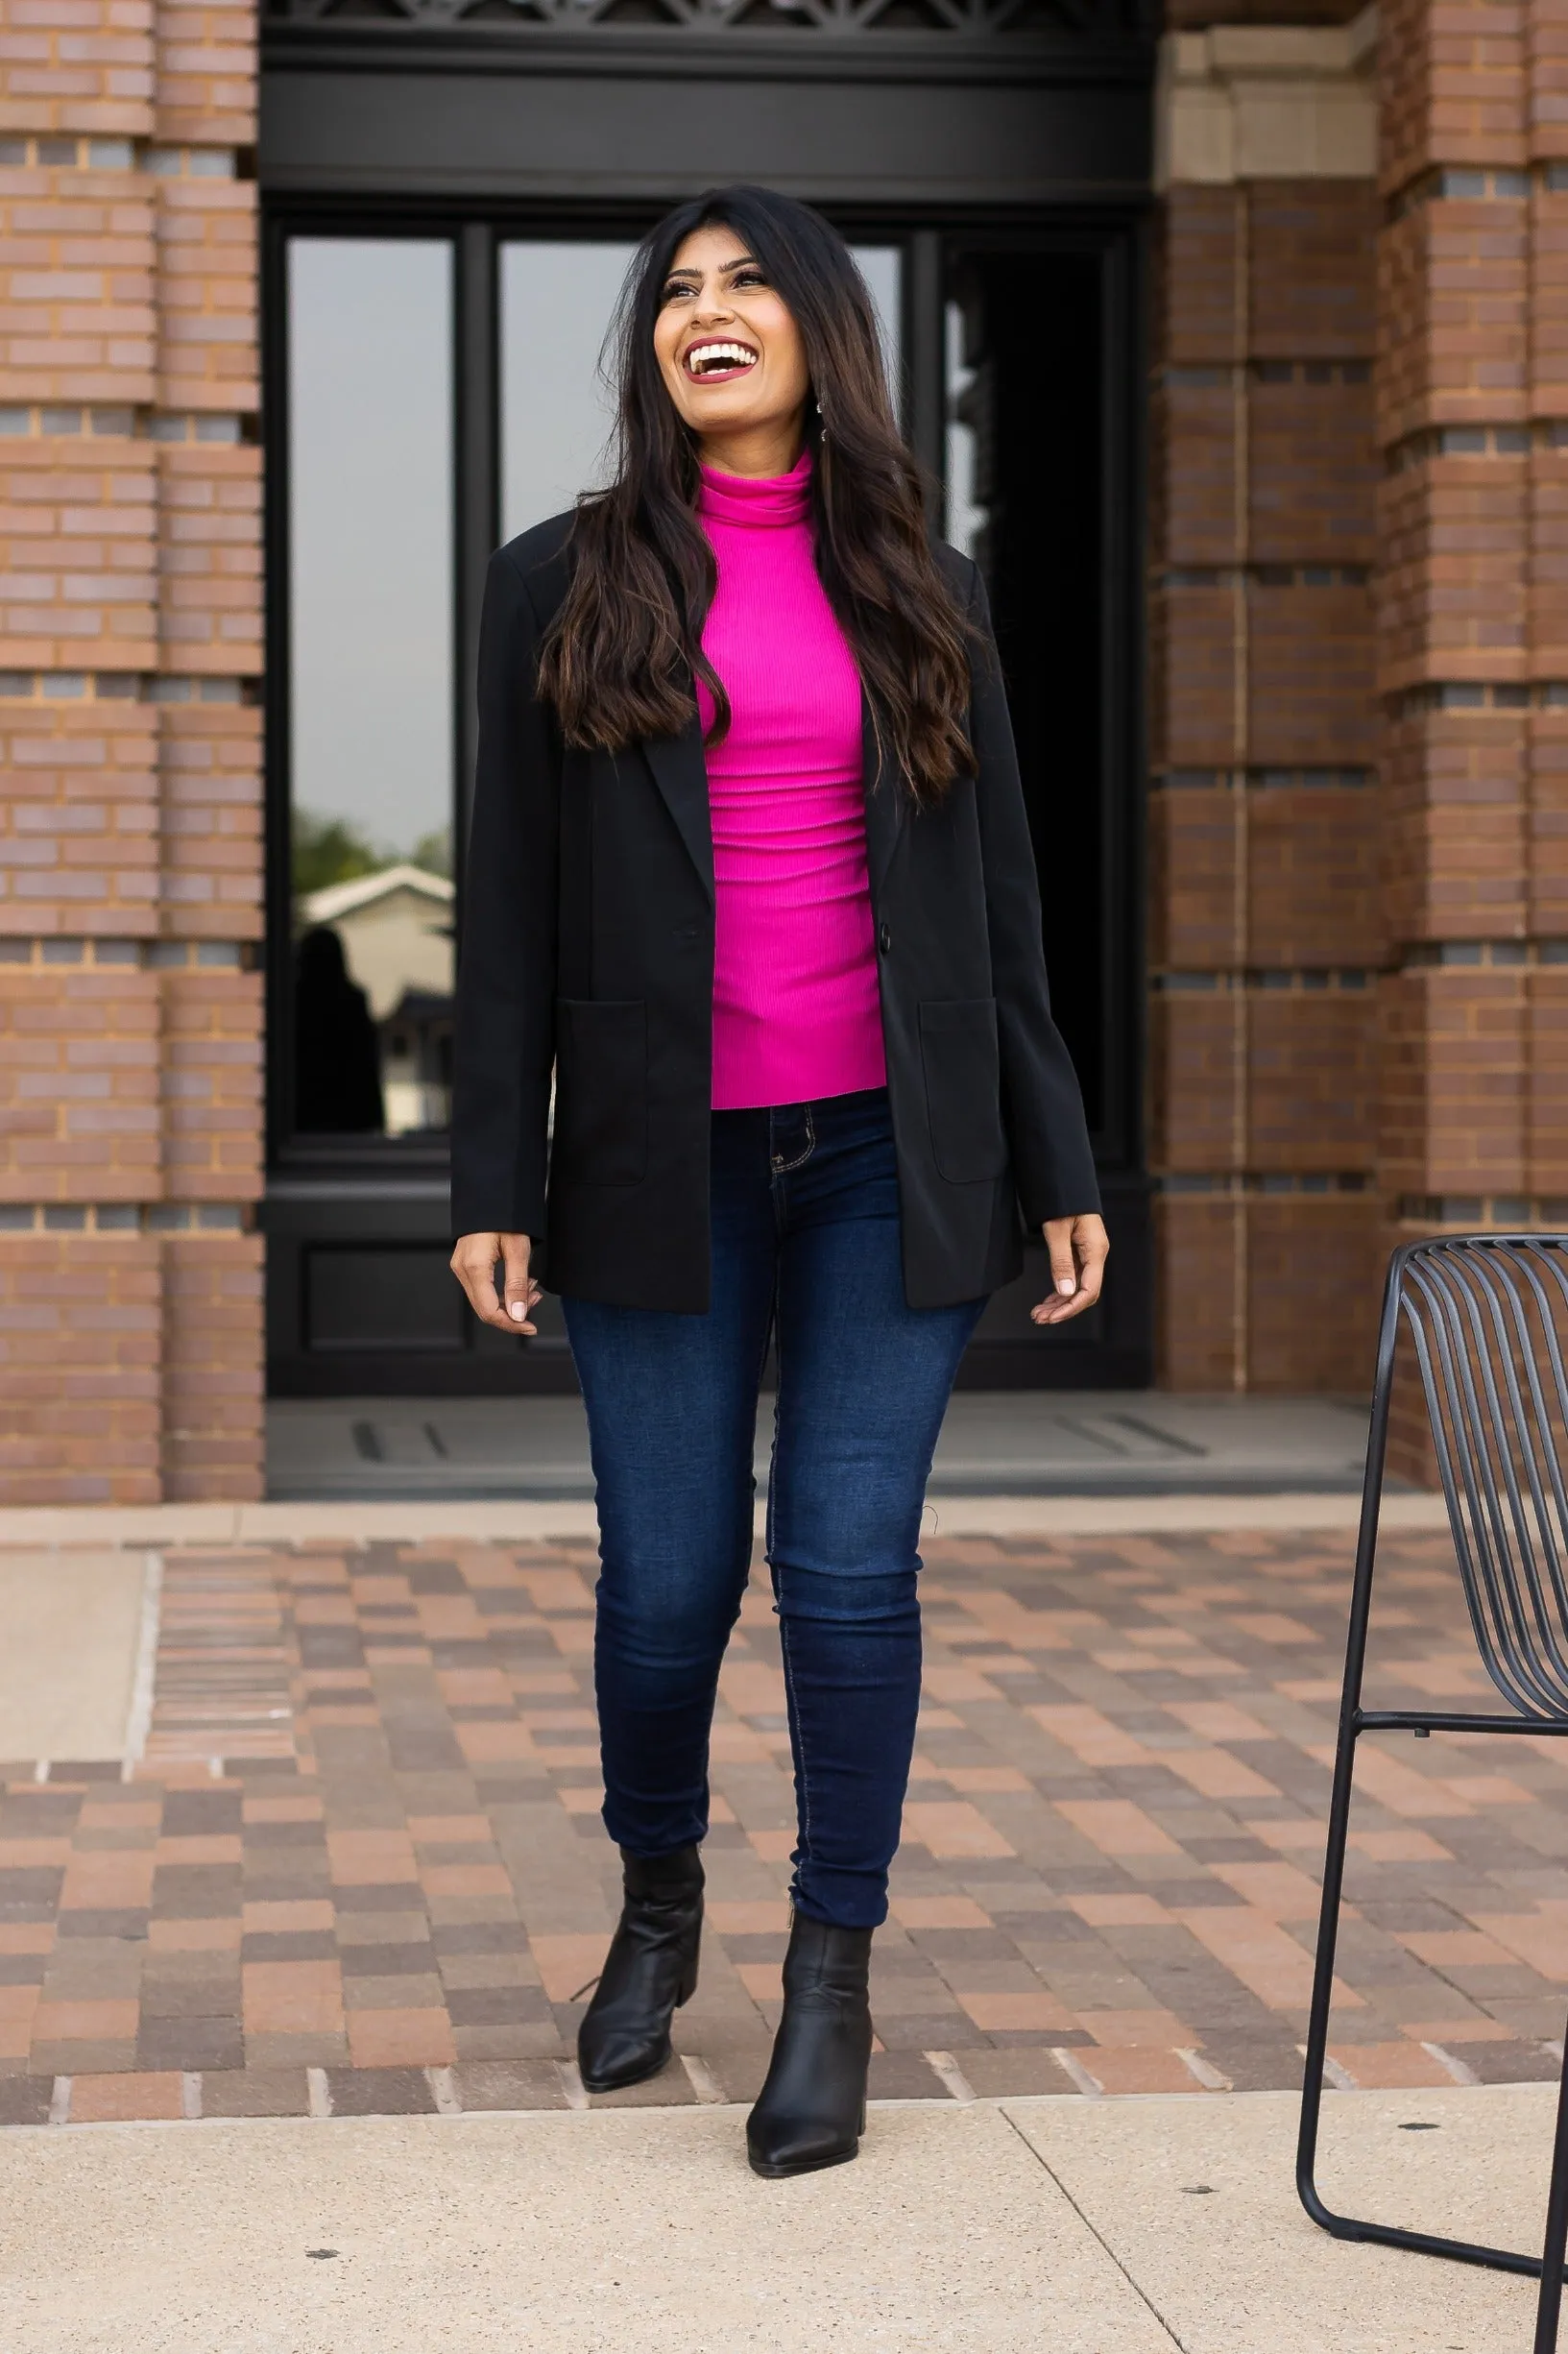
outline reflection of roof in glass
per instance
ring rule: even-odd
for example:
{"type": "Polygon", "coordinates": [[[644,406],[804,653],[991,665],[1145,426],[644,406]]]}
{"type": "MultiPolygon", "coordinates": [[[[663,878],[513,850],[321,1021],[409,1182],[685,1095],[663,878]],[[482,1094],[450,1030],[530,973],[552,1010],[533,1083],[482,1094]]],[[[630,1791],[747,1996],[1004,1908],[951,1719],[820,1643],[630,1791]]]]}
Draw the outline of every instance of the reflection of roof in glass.
{"type": "Polygon", "coordinates": [[[412,891],[445,907],[451,904],[455,896],[452,881],[407,862],[400,862],[346,883],[330,886],[306,896],[302,909],[309,923],[328,924],[402,890],[412,891]]]}

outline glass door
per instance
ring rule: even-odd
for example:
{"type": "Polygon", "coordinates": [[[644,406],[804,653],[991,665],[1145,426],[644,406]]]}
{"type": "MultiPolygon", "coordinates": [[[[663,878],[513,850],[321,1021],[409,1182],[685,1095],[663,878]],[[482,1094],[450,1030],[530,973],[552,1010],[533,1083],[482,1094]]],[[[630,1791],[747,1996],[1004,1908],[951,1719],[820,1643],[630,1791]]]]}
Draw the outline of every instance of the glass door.
{"type": "Polygon", "coordinates": [[[498,273],[498,335],[500,444],[500,542],[571,506],[580,491],[603,486],[609,477],[615,419],[605,345],[634,247],[631,241],[519,241],[501,245],[498,273]]]}
{"type": "MultiPolygon", "coordinates": [[[[456,432],[454,245],[448,238],[294,236],[286,254],[290,1008],[284,1129],[300,1141],[440,1140],[448,1123],[456,910],[454,646],[456,432]]],[[[605,343],[634,249],[633,240],[518,239],[499,243],[495,274],[499,541],[517,535],[606,480],[615,425],[605,343]]],[[[873,246],[860,250],[897,379],[898,249],[873,246]]]]}
{"type": "MultiPolygon", "coordinates": [[[[509,1390],[568,1387],[571,1370],[553,1319],[531,1345],[476,1326],[449,1277],[446,1161],[462,828],[472,745],[474,597],[490,550],[607,479],[615,419],[601,358],[639,225],[615,234],[526,233],[514,224],[464,219],[398,234],[277,219],[270,231],[272,630],[269,743],[274,771],[271,1023],[273,1161],[267,1206],[272,1379],[279,1393],[509,1390]]],[[[985,572],[1010,687],[1041,883],[1056,1008],[1081,1072],[1107,1171],[1137,1171],[1136,932],[1131,781],[1136,773],[1136,546],[1115,542],[1111,518],[1136,518],[1126,242],[924,231],[863,236],[854,247],[877,309],[895,403],[944,480],[946,532],[985,572]]],[[[1021,1294],[991,1303],[966,1379],[1063,1379],[1034,1369],[1073,1354],[1082,1379],[1140,1380],[1142,1339],[1123,1348],[1104,1317],[1062,1347],[1028,1324],[1021,1294]]]]}
{"type": "Polygon", "coordinates": [[[288,251],[290,872],[293,1014],[290,1063],[293,1132],[311,1139],[426,1136],[444,1132],[448,1121],[453,970],[453,481],[452,248],[447,240],[296,237],[288,251]]]}
{"type": "Polygon", "coordinates": [[[1096,356],[1103,341],[1104,292],[1098,255],[965,245],[951,254],[945,319],[947,533],[984,574],[1001,651],[1040,878],[1054,1009],[1080,1074],[1091,1128],[1101,1137],[1114,1116],[1105,913],[1106,712],[1104,401],[1098,367],[1059,365],[1062,351],[1096,356]]]}
{"type": "Polygon", "coordinates": [[[1038,875],[1053,1011],[1080,1077],[1114,1248],[1104,1296],[1096,1311],[1054,1333],[1031,1326],[1026,1308],[1049,1285],[1043,1247],[1032,1246],[1025,1280],[989,1302],[964,1372],[968,1382],[1027,1378],[1136,1387],[1148,1380],[1146,1185],[1142,1173],[1137,795],[1141,748],[1138,736],[1136,411],[1112,371],[1131,333],[1125,249],[1082,236],[1071,240],[1021,233],[953,237],[944,247],[943,368],[946,536],[977,563],[986,584],[1004,672],[1038,875]]]}

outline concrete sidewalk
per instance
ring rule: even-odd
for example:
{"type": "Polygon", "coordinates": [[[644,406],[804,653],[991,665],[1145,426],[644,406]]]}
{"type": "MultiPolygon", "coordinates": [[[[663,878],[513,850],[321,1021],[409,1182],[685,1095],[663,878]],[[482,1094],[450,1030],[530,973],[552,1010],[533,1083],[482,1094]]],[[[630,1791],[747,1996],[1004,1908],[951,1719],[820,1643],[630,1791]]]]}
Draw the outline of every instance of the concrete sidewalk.
{"type": "MultiPolygon", "coordinates": [[[[1534,2283],[1327,2239],[1305,2221],[1291,2189],[1295,2098],[1257,2096],[876,2105],[859,2163],[783,2185],[759,2182],[744,2167],[742,2108],[41,2128],[0,2136],[0,2342],[21,2354],[402,2354],[402,2349],[571,2349],[590,2354],[855,2354],[861,2348],[1036,2354],[1477,2354],[1529,2345],[1534,2283]]],[[[1332,2096],[1326,2104],[1324,2185],[1384,2217],[1531,2243],[1540,2230],[1554,2099],[1550,2086],[1332,2096]]]]}

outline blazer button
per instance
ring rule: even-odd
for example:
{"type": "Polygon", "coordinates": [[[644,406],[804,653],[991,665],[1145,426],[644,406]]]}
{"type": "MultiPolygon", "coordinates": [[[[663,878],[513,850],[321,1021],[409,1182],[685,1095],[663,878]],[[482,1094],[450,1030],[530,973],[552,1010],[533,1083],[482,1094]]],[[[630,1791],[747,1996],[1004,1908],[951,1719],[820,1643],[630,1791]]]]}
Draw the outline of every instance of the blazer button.
{"type": "Polygon", "coordinates": [[[878,935],[878,946],[880,953],[885,956],[891,951],[891,933],[888,926],[884,921],[880,928],[878,935]]]}

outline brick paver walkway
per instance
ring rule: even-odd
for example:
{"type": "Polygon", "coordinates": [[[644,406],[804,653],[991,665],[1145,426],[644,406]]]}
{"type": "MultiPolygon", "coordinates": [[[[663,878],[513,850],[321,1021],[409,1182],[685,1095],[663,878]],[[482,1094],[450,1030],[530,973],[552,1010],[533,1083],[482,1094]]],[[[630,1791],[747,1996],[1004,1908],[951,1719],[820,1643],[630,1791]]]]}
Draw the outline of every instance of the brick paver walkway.
{"type": "MultiPolygon", "coordinates": [[[[570,2063],[576,2023],[615,1911],[615,1859],[601,1828],[590,1676],[591,1549],[584,1545],[404,1545],[169,1553],[154,1733],[137,1777],[24,1759],[0,1771],[0,2121],[557,2105],[584,2099],[570,2063]]],[[[927,1557],[928,1688],[891,1920],[876,1945],[874,2093],[896,2096],[1284,2087],[1298,2081],[1351,1540],[1223,1536],[932,1543],[927,1557]]],[[[1568,1993],[1568,1760],[1546,1739],[1409,1740],[1365,1745],[1334,2054],[1341,2081],[1382,2087],[1553,2075],[1568,1993]]],[[[660,2102],[751,2096],[776,2012],[792,1808],[775,1621],[756,1583],[723,1677],[703,1985],[678,2023],[682,2063],[623,2099],[660,2102]]],[[[1387,1541],[1375,1698],[1389,1706],[1484,1698],[1444,1541],[1387,1541]]]]}

